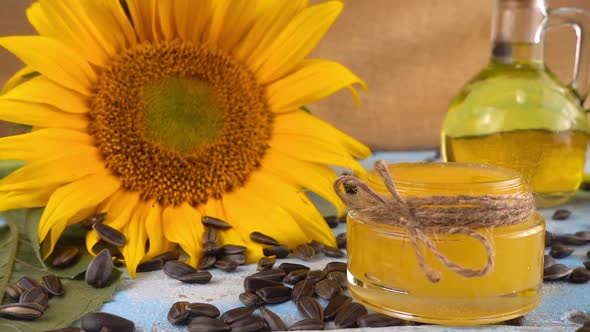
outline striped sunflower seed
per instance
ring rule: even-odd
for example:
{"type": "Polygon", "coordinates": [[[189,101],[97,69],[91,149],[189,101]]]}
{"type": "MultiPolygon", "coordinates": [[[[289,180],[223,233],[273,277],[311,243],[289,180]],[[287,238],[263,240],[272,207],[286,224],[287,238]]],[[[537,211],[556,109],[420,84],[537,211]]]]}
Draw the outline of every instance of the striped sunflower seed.
{"type": "Polygon", "coordinates": [[[44,288],[40,286],[36,286],[25,291],[21,295],[19,301],[21,303],[34,303],[38,304],[45,310],[48,304],[48,295],[44,288]]]}
{"type": "Polygon", "coordinates": [[[186,309],[190,302],[184,301],[178,301],[173,304],[170,308],[168,313],[167,318],[169,322],[175,325],[188,325],[190,318],[190,312],[186,309]]]}
{"type": "Polygon", "coordinates": [[[289,327],[289,331],[294,331],[313,330],[323,330],[325,326],[324,322],[314,319],[306,319],[296,322],[289,327]]]}
{"type": "Polygon", "coordinates": [[[205,255],[206,256],[214,256],[223,254],[222,249],[222,247],[213,242],[209,242],[211,243],[206,243],[203,247],[203,252],[205,255]]]}
{"type": "Polygon", "coordinates": [[[337,313],[334,321],[337,328],[347,328],[356,326],[357,319],[369,313],[367,310],[361,303],[352,302],[347,304],[337,313]]]}
{"type": "Polygon", "coordinates": [[[270,331],[286,331],[287,329],[286,325],[284,323],[280,318],[279,316],[269,309],[261,306],[260,311],[261,315],[264,320],[270,331]]]}
{"type": "Polygon", "coordinates": [[[337,247],[340,249],[346,249],[347,247],[347,238],[346,233],[341,233],[336,236],[337,243],[337,247]]]}
{"type": "Polygon", "coordinates": [[[14,300],[18,300],[23,292],[23,289],[19,286],[15,284],[10,284],[6,286],[5,293],[8,297],[14,300]]]}
{"type": "Polygon", "coordinates": [[[571,255],[575,250],[574,248],[568,247],[562,245],[556,244],[557,245],[553,245],[549,253],[553,258],[559,259],[567,257],[571,255]]]}
{"type": "Polygon", "coordinates": [[[339,224],[340,219],[336,216],[327,216],[325,217],[324,218],[325,222],[327,223],[330,228],[336,228],[339,224]]]}
{"type": "Polygon", "coordinates": [[[125,235],[113,228],[107,225],[100,223],[96,223],[92,225],[92,227],[102,240],[116,247],[123,247],[127,242],[125,235]]]}
{"type": "Polygon", "coordinates": [[[572,273],[572,269],[562,264],[554,264],[545,269],[544,270],[544,274],[543,279],[546,280],[558,280],[562,278],[564,278],[568,276],[572,273]]]}
{"type": "Polygon", "coordinates": [[[305,297],[309,297],[313,296],[314,290],[314,284],[312,281],[308,280],[302,280],[295,285],[292,290],[291,296],[291,300],[296,303],[305,297]]]}
{"type": "Polygon", "coordinates": [[[82,330],[89,332],[99,332],[105,327],[107,331],[126,332],[131,332],[135,331],[135,324],[131,321],[119,316],[107,313],[99,312],[92,313],[88,313],[81,318],[80,323],[82,330]]]}
{"type": "Polygon", "coordinates": [[[42,277],[42,286],[48,294],[59,296],[64,294],[64,290],[62,282],[61,282],[60,278],[55,275],[47,275],[42,277]]]}
{"type": "Polygon", "coordinates": [[[211,227],[206,227],[203,236],[203,243],[205,244],[209,244],[214,245],[217,241],[217,232],[215,228],[211,227]]]}
{"type": "Polygon", "coordinates": [[[341,250],[340,249],[328,246],[324,246],[321,251],[323,254],[329,257],[337,258],[341,258],[346,256],[346,254],[341,250]]]}
{"type": "Polygon", "coordinates": [[[178,252],[174,252],[168,251],[170,252],[166,252],[155,257],[153,258],[155,259],[159,259],[163,261],[164,263],[173,260],[178,260],[179,256],[178,252]]]}
{"type": "Polygon", "coordinates": [[[274,258],[268,257],[264,257],[260,259],[257,265],[257,271],[263,271],[272,269],[272,268],[276,262],[276,259],[274,258]]]}
{"type": "Polygon", "coordinates": [[[284,286],[273,286],[269,287],[262,288],[257,290],[256,293],[265,303],[272,304],[282,303],[288,301],[291,297],[292,289],[288,287],[284,286]]]}
{"type": "Polygon", "coordinates": [[[256,315],[252,315],[236,321],[230,324],[231,330],[233,332],[255,332],[262,331],[265,326],[264,320],[260,316],[256,315]]]}
{"type": "Polygon", "coordinates": [[[256,307],[264,305],[265,302],[257,295],[253,293],[245,292],[244,292],[239,295],[239,299],[244,305],[249,306],[256,307]]]}
{"type": "Polygon", "coordinates": [[[180,276],[176,279],[184,283],[199,284],[205,284],[209,283],[212,278],[212,274],[210,272],[204,271],[199,271],[193,273],[181,276],[180,276]]]}
{"type": "Polygon", "coordinates": [[[201,317],[197,317],[192,320],[189,325],[189,332],[230,332],[230,326],[219,320],[208,317],[202,316],[201,317]]]}
{"type": "Polygon", "coordinates": [[[579,238],[586,240],[587,242],[590,241],[590,231],[579,231],[573,234],[579,238]]]}
{"type": "Polygon", "coordinates": [[[167,276],[171,278],[176,279],[185,275],[189,275],[198,271],[191,266],[185,263],[179,261],[173,260],[174,261],[169,261],[164,264],[163,271],[167,276]]]}
{"type": "Polygon", "coordinates": [[[568,219],[571,215],[571,211],[570,211],[566,209],[558,209],[553,213],[552,218],[554,220],[564,220],[568,219]]]}
{"type": "Polygon", "coordinates": [[[239,265],[237,262],[229,260],[216,260],[215,264],[213,265],[217,268],[226,272],[231,272],[235,270],[238,266],[239,265]]]}
{"type": "Polygon", "coordinates": [[[84,227],[88,229],[91,229],[94,224],[101,223],[106,219],[106,213],[99,213],[92,216],[90,217],[81,221],[80,224],[84,227]]]}
{"type": "Polygon", "coordinates": [[[562,244],[567,245],[579,246],[584,245],[588,243],[588,240],[582,237],[577,235],[567,234],[561,234],[563,235],[559,235],[556,237],[556,241],[562,244]]]}
{"type": "Polygon", "coordinates": [[[314,240],[307,244],[314,249],[315,254],[319,254],[324,246],[325,245],[317,241],[314,240]]]}
{"type": "Polygon", "coordinates": [[[342,289],[346,289],[348,287],[348,283],[347,278],[345,273],[339,271],[336,271],[328,273],[326,278],[329,279],[333,280],[339,284],[339,285],[342,289]]]}
{"type": "Polygon", "coordinates": [[[90,263],[87,269],[85,276],[85,281],[90,285],[96,288],[102,288],[108,285],[110,281],[113,271],[114,267],[111,254],[108,249],[103,249],[90,263]]]}
{"type": "Polygon", "coordinates": [[[258,232],[252,232],[250,235],[250,239],[255,242],[262,244],[264,244],[274,246],[279,246],[280,244],[277,240],[265,234],[258,232]]]}
{"type": "Polygon", "coordinates": [[[207,303],[190,303],[187,307],[187,309],[191,314],[192,317],[198,317],[203,316],[211,318],[217,318],[221,314],[218,308],[215,306],[211,304],[207,303]]]}
{"type": "Polygon", "coordinates": [[[324,299],[329,300],[338,295],[342,292],[342,288],[339,285],[335,280],[328,279],[324,279],[315,284],[315,293],[320,297],[324,299]]]}
{"type": "Polygon", "coordinates": [[[227,244],[221,247],[222,249],[222,254],[224,255],[241,254],[245,252],[247,248],[243,246],[227,244]]]}
{"type": "Polygon", "coordinates": [[[306,244],[300,244],[293,250],[293,254],[298,258],[302,260],[308,261],[312,259],[315,255],[315,251],[314,248],[306,244]]]}
{"type": "Polygon", "coordinates": [[[590,279],[590,270],[589,270],[584,267],[578,267],[573,270],[569,277],[569,282],[578,284],[582,284],[587,283],[590,279]]]}
{"type": "Polygon", "coordinates": [[[220,320],[227,324],[231,324],[234,322],[249,316],[255,311],[255,308],[251,307],[239,307],[227,311],[221,315],[220,320]]]}
{"type": "Polygon", "coordinates": [[[265,248],[263,248],[263,252],[264,256],[276,256],[276,258],[284,258],[288,257],[289,253],[289,249],[285,246],[279,245],[281,246],[276,246],[265,248]]]}
{"type": "Polygon", "coordinates": [[[204,216],[202,219],[202,223],[206,226],[212,227],[220,229],[228,229],[232,228],[232,226],[226,222],[218,218],[217,218],[210,216],[204,216]]]}
{"type": "Polygon", "coordinates": [[[284,270],[287,274],[291,273],[293,271],[300,270],[304,270],[309,271],[310,269],[309,267],[301,264],[291,263],[281,263],[278,268],[284,270]]]}
{"type": "Polygon", "coordinates": [[[217,260],[215,256],[203,256],[200,263],[199,268],[200,270],[208,269],[214,266],[216,261],[217,260]]]}
{"type": "Polygon", "coordinates": [[[274,286],[283,286],[283,284],[282,283],[270,280],[260,279],[248,277],[247,276],[244,280],[244,288],[246,292],[251,292],[253,293],[262,288],[274,286]]]}
{"type": "Polygon", "coordinates": [[[325,278],[327,274],[325,271],[319,270],[311,270],[313,271],[308,271],[308,273],[306,275],[306,280],[309,280],[315,284],[316,283],[325,278]]]}
{"type": "Polygon", "coordinates": [[[35,287],[40,286],[38,282],[31,278],[27,276],[20,278],[16,283],[16,284],[23,292],[27,290],[35,287]]]}
{"type": "Polygon", "coordinates": [[[324,311],[325,320],[327,321],[332,320],[334,319],[336,315],[343,307],[352,302],[352,298],[348,296],[344,295],[338,295],[330,300],[324,311]]]}
{"type": "Polygon", "coordinates": [[[294,285],[301,281],[305,279],[308,272],[308,270],[295,270],[286,275],[283,279],[283,282],[289,284],[294,285]]]}
{"type": "Polygon", "coordinates": [[[334,261],[329,263],[324,267],[324,271],[328,272],[327,273],[335,271],[345,272],[346,274],[347,270],[347,263],[343,262],[338,262],[334,261]]]}
{"type": "Polygon", "coordinates": [[[161,270],[163,268],[164,262],[163,260],[154,258],[154,259],[149,260],[141,263],[137,266],[136,271],[139,272],[148,272],[161,270]]]}
{"type": "Polygon", "coordinates": [[[324,321],[324,311],[322,307],[318,301],[312,297],[303,297],[297,303],[297,309],[298,311],[304,319],[314,319],[324,321]]]}
{"type": "Polygon", "coordinates": [[[360,327],[382,327],[399,326],[404,325],[404,321],[400,319],[392,317],[378,313],[373,313],[371,314],[367,314],[362,316],[357,319],[357,325],[360,327]]]}
{"type": "Polygon", "coordinates": [[[555,241],[556,235],[549,231],[545,231],[545,247],[550,247],[552,246],[554,241],[555,241]]]}
{"type": "Polygon", "coordinates": [[[286,274],[285,270],[279,269],[272,269],[274,270],[269,270],[258,272],[249,276],[252,278],[262,279],[269,280],[278,281],[282,281],[286,274]]]}
{"type": "Polygon", "coordinates": [[[53,258],[52,263],[53,266],[59,268],[65,268],[70,266],[78,262],[80,258],[80,250],[75,247],[68,247],[63,249],[53,258]]]}
{"type": "Polygon", "coordinates": [[[220,260],[223,260],[232,261],[238,264],[238,265],[242,265],[246,263],[246,255],[244,254],[232,254],[228,255],[224,255],[220,257],[220,260]]]}
{"type": "Polygon", "coordinates": [[[43,315],[43,308],[39,305],[35,303],[9,303],[11,304],[0,305],[0,317],[19,320],[35,320],[39,318],[43,315]]]}

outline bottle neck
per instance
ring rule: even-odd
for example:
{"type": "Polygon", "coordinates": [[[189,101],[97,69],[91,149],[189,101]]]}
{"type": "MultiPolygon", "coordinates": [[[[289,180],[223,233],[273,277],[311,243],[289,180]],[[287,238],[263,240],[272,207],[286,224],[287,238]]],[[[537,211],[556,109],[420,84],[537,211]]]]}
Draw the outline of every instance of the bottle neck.
{"type": "Polygon", "coordinates": [[[519,62],[536,63],[543,64],[543,32],[547,16],[547,7],[546,0],[497,0],[492,33],[492,60],[496,62],[509,64],[519,62]]]}

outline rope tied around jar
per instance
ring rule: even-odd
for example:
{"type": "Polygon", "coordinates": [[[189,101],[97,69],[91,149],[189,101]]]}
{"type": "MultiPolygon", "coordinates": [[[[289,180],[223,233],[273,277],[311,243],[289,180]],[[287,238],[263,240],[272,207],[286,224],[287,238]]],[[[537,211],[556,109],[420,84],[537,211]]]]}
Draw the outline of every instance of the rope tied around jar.
{"type": "Polygon", "coordinates": [[[366,183],[354,175],[341,175],[334,184],[334,189],[343,202],[362,219],[377,223],[400,227],[405,230],[417,256],[419,265],[429,280],[434,283],[440,281],[441,273],[428,264],[420,244],[424,245],[441,263],[453,271],[465,277],[475,277],[485,275],[494,269],[495,253],[494,247],[489,239],[474,229],[517,224],[526,220],[535,210],[534,199],[531,193],[474,196],[462,195],[454,196],[402,197],[396,187],[386,162],[381,159],[375,163],[375,170],[383,179],[385,185],[391,196],[377,193],[366,183]],[[450,259],[438,249],[435,243],[427,234],[463,234],[479,241],[485,249],[487,256],[486,265],[480,269],[472,269],[464,267],[450,259]],[[346,192],[345,187],[356,188],[356,194],[352,195],[346,192]]]}

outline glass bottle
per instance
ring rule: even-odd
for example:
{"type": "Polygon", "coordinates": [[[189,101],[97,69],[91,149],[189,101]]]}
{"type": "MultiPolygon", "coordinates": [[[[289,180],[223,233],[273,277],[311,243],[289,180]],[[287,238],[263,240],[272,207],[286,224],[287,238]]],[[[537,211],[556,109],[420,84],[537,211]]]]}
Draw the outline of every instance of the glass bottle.
{"type": "Polygon", "coordinates": [[[443,124],[442,137],[443,157],[445,161],[475,162],[491,164],[510,168],[520,171],[524,179],[536,194],[536,200],[539,207],[553,206],[564,202],[574,195],[582,180],[588,139],[590,134],[590,126],[581,105],[587,97],[589,88],[588,73],[590,69],[590,15],[581,9],[571,8],[548,9],[547,0],[497,0],[492,39],[493,43],[491,60],[487,66],[459,92],[452,102],[443,124]],[[549,28],[565,25],[571,27],[577,32],[578,40],[573,81],[568,85],[562,84],[543,62],[543,37],[549,28]]]}

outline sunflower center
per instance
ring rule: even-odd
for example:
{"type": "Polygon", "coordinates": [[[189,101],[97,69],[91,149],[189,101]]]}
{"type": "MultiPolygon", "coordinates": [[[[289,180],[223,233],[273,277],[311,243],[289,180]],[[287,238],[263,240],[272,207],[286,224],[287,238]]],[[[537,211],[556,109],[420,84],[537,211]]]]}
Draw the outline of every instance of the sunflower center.
{"type": "Polygon", "coordinates": [[[212,142],[218,135],[222,127],[223,120],[214,99],[214,90],[209,82],[198,79],[167,78],[163,80],[147,84],[144,89],[144,99],[145,109],[144,120],[145,134],[149,139],[162,145],[174,149],[180,153],[186,154],[205,143],[212,142]],[[197,118],[199,125],[194,125],[197,118]]]}
{"type": "Polygon", "coordinates": [[[221,52],[190,44],[175,41],[156,44],[143,44],[127,51],[112,61],[100,76],[91,104],[89,129],[108,168],[121,179],[123,186],[128,190],[139,192],[144,200],[154,199],[165,205],[176,205],[186,202],[197,206],[243,185],[253,171],[259,168],[272,134],[273,115],[266,101],[264,90],[249,70],[229,56],[221,52]]]}

